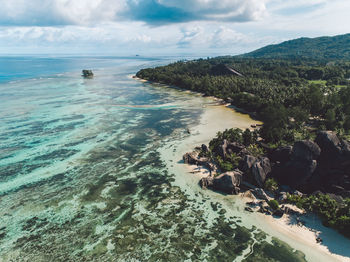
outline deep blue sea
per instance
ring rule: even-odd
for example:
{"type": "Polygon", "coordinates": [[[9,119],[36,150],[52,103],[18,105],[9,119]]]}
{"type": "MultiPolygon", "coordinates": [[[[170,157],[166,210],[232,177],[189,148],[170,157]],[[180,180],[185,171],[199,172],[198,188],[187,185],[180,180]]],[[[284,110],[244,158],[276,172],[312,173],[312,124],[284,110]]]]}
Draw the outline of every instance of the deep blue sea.
{"type": "MultiPolygon", "coordinates": [[[[278,240],[269,238],[264,232],[253,226],[245,227],[243,209],[235,207],[237,216],[229,215],[222,204],[211,198],[215,193],[203,192],[199,188],[193,196],[174,183],[176,175],[170,171],[161,154],[165,149],[174,153],[182,139],[190,136],[186,130],[197,124],[206,106],[210,106],[214,101],[197,95],[131,78],[139,69],[168,63],[178,59],[173,57],[154,58],[130,57],[28,57],[0,57],[0,261],[254,261],[256,257],[267,259],[258,261],[276,261],[280,258],[288,257],[287,261],[305,261],[302,254],[291,249],[278,240]],[[92,69],[95,74],[94,79],[82,79],[81,69],[92,69]]],[[[174,163],[182,160],[174,158],[174,163]]]]}

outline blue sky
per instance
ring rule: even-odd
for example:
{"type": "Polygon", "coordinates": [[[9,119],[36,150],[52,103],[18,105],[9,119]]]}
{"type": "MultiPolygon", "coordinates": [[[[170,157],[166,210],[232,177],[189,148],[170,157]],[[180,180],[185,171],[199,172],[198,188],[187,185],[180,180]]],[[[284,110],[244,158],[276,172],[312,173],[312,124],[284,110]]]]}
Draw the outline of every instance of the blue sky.
{"type": "Polygon", "coordinates": [[[304,36],[309,37],[350,33],[350,17],[347,12],[350,8],[350,1],[345,0],[185,0],[25,0],[0,0],[0,54],[42,53],[49,54],[94,54],[127,55],[181,54],[206,55],[236,54],[250,51],[265,45],[304,36]]]}

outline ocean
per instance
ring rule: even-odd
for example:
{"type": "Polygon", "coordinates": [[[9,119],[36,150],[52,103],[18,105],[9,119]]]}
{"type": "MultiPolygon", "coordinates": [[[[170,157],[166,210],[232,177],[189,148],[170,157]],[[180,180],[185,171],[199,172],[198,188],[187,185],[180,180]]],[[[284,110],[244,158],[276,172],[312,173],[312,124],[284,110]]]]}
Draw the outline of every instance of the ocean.
{"type": "Polygon", "coordinates": [[[157,58],[127,57],[28,57],[0,57],[0,255],[1,261],[305,261],[304,255],[276,238],[270,236],[254,224],[254,220],[244,210],[238,199],[199,189],[198,179],[186,173],[181,161],[181,143],[197,133],[188,134],[187,129],[195,130],[207,109],[216,106],[215,100],[192,93],[149,83],[131,78],[139,69],[168,63],[179,59],[172,57],[157,58]],[[93,69],[95,76],[91,79],[82,79],[81,69],[93,69]]]}

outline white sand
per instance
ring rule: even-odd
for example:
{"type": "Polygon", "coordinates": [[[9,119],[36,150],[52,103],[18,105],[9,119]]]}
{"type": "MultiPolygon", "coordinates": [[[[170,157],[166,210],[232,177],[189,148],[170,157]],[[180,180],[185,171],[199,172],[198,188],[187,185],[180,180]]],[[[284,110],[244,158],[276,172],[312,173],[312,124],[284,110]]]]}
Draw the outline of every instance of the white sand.
{"type": "Polygon", "coordinates": [[[251,213],[244,211],[245,204],[246,200],[239,196],[227,196],[216,193],[209,190],[203,190],[197,185],[201,177],[208,175],[208,171],[201,167],[199,174],[197,166],[189,166],[182,163],[182,155],[187,152],[192,151],[194,147],[203,144],[207,144],[215,136],[218,131],[222,131],[228,128],[238,127],[243,129],[248,128],[253,124],[261,123],[251,119],[248,115],[237,113],[232,109],[225,106],[208,106],[202,116],[200,123],[191,129],[191,135],[181,141],[176,141],[165,147],[161,152],[163,158],[166,162],[171,172],[175,174],[175,185],[179,186],[190,196],[194,198],[199,194],[203,194],[214,201],[221,203],[223,207],[227,210],[227,216],[238,216],[242,217],[242,225],[249,228],[255,226],[270,235],[276,237],[290,245],[291,247],[301,251],[305,254],[308,261],[350,261],[350,241],[335,231],[331,229],[323,227],[318,219],[307,219],[306,227],[301,227],[294,225],[291,217],[284,216],[283,218],[277,219],[257,212],[251,213]],[[323,240],[323,244],[316,244],[317,233],[323,240]],[[310,231],[311,228],[316,229],[318,233],[310,231]]]}

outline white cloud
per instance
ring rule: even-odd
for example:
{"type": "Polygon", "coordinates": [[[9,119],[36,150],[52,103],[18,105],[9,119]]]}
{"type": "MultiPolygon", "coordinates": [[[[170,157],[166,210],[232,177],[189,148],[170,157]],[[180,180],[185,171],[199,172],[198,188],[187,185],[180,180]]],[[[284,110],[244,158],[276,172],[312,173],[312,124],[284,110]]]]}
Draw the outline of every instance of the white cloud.
{"type": "Polygon", "coordinates": [[[181,28],[182,38],[178,41],[177,45],[182,48],[187,48],[192,46],[201,45],[202,45],[207,42],[208,38],[204,31],[204,28],[200,26],[195,25],[193,26],[189,26],[183,27],[181,28]]]}
{"type": "Polygon", "coordinates": [[[216,30],[211,38],[212,38],[211,43],[211,47],[216,48],[233,48],[234,46],[241,45],[246,45],[251,43],[253,41],[248,36],[234,30],[230,28],[222,26],[220,26],[220,28],[216,30]]]}
{"type": "Polygon", "coordinates": [[[266,0],[223,0],[219,1],[215,0],[194,0],[190,1],[186,0],[159,0],[159,2],[165,6],[178,8],[179,9],[188,12],[200,14],[199,16],[204,20],[218,20],[225,21],[255,20],[263,17],[265,13],[266,9],[265,4],[266,0]]]}
{"type": "Polygon", "coordinates": [[[87,25],[96,22],[102,22],[115,20],[117,18],[117,14],[127,9],[126,2],[123,0],[29,0],[0,0],[0,25],[41,26],[68,25],[72,24],[83,25],[87,25]]]}
{"type": "Polygon", "coordinates": [[[253,23],[254,30],[258,32],[266,32],[267,31],[275,35],[281,35],[280,39],[290,39],[295,37],[306,36],[313,37],[325,35],[332,35],[349,33],[350,16],[348,14],[348,10],[350,10],[350,1],[338,0],[270,0],[267,5],[269,11],[264,20],[257,23],[253,23]]]}
{"type": "Polygon", "coordinates": [[[328,0],[270,0],[266,3],[268,3],[268,7],[270,12],[275,12],[281,10],[290,8],[295,10],[297,8],[306,8],[312,6],[318,6],[326,3],[330,1],[328,0]]]}
{"type": "Polygon", "coordinates": [[[73,53],[77,52],[82,53],[89,52],[87,53],[122,54],[134,53],[138,49],[137,53],[147,52],[148,50],[159,51],[163,48],[166,50],[175,46],[181,34],[175,25],[170,32],[168,27],[158,28],[146,28],[142,23],[136,22],[131,23],[107,23],[89,27],[81,26],[47,27],[14,27],[0,28],[0,49],[2,53],[7,52],[30,52],[35,53],[39,52],[48,53],[73,53]]]}
{"type": "Polygon", "coordinates": [[[159,52],[164,50],[184,52],[197,52],[201,50],[208,50],[208,54],[212,51],[230,54],[249,51],[264,45],[303,36],[311,37],[325,35],[348,33],[350,1],[336,0],[178,0],[0,0],[0,49],[2,53],[26,50],[46,52],[86,50],[91,53],[103,51],[109,53],[138,50],[159,52]]]}
{"type": "Polygon", "coordinates": [[[181,28],[182,37],[177,43],[178,47],[183,49],[200,51],[201,50],[207,50],[207,52],[212,52],[209,50],[221,50],[222,54],[236,54],[244,52],[249,51],[259,46],[259,42],[251,34],[247,34],[237,31],[231,27],[227,26],[219,25],[216,23],[209,24],[201,22],[202,23],[191,23],[181,28]]]}
{"type": "Polygon", "coordinates": [[[184,22],[190,21],[201,20],[240,21],[247,21],[259,19],[265,14],[265,4],[266,0],[223,0],[219,1],[215,0],[154,0],[29,0],[0,0],[0,25],[15,26],[44,26],[67,25],[92,25],[96,23],[127,20],[135,20],[153,24],[184,22]]]}

